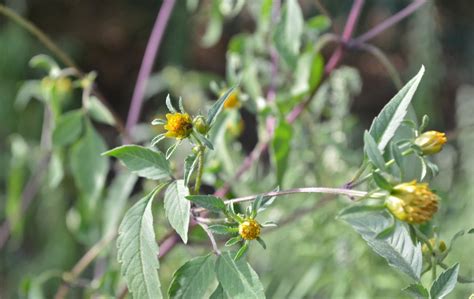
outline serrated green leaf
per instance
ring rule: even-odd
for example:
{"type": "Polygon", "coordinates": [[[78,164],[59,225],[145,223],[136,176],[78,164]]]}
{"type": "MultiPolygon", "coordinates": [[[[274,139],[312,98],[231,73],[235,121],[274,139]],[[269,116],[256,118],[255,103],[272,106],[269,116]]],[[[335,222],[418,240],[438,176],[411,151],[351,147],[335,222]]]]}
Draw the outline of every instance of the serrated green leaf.
{"type": "Polygon", "coordinates": [[[185,197],[189,200],[206,209],[214,212],[218,212],[225,211],[226,207],[225,203],[218,197],[211,195],[192,195],[185,197]]]}
{"type": "Polygon", "coordinates": [[[211,126],[212,126],[217,116],[221,111],[225,102],[230,94],[232,93],[235,88],[233,87],[232,87],[225,92],[210,108],[207,115],[207,121],[210,127],[211,126]]]}
{"type": "Polygon", "coordinates": [[[276,26],[275,32],[273,36],[273,42],[278,52],[288,66],[294,68],[296,64],[296,60],[300,50],[301,44],[301,37],[303,32],[304,22],[303,15],[300,6],[296,0],[289,0],[284,7],[282,16],[280,21],[276,26]]]}
{"type": "Polygon", "coordinates": [[[72,172],[76,185],[83,195],[93,200],[97,199],[105,183],[106,176],[108,172],[109,166],[108,159],[100,155],[107,149],[105,143],[89,122],[86,127],[85,135],[76,143],[72,147],[70,156],[71,158],[71,166],[72,172]]]}
{"type": "Polygon", "coordinates": [[[185,197],[189,195],[189,191],[184,182],[184,180],[176,180],[169,185],[165,193],[164,204],[166,215],[171,225],[180,236],[185,244],[187,243],[188,235],[188,231],[190,215],[190,211],[191,203],[185,197]]]}
{"type": "Polygon", "coordinates": [[[123,164],[133,173],[137,174],[139,176],[154,180],[169,179],[171,176],[171,172],[168,161],[165,158],[162,153],[154,150],[136,145],[124,145],[105,152],[103,155],[111,156],[120,159],[123,164]]]}
{"type": "Polygon", "coordinates": [[[96,97],[92,95],[89,99],[87,109],[90,116],[95,120],[102,123],[113,126],[115,123],[115,119],[113,115],[109,109],[96,97]]]}
{"type": "Polygon", "coordinates": [[[365,131],[364,136],[364,151],[366,154],[370,162],[377,168],[383,171],[386,169],[385,165],[385,161],[380,150],[379,149],[375,141],[368,131],[365,131]]]}
{"type": "Polygon", "coordinates": [[[429,293],[427,289],[420,284],[411,284],[411,285],[404,289],[403,290],[403,291],[416,298],[429,298],[429,293]]]}
{"type": "Polygon", "coordinates": [[[413,244],[409,231],[406,225],[397,221],[395,222],[395,226],[392,233],[384,238],[377,238],[377,236],[389,226],[392,220],[386,211],[361,212],[347,213],[338,217],[352,226],[362,237],[375,252],[386,259],[391,266],[406,274],[415,280],[419,281],[421,272],[422,262],[421,244],[413,244]]]}
{"type": "Polygon", "coordinates": [[[153,191],[136,203],[133,207],[129,209],[122,221],[119,228],[119,236],[117,240],[118,255],[118,260],[121,265],[121,273],[124,277],[130,292],[136,298],[141,298],[158,299],[163,297],[160,288],[160,281],[158,275],[159,262],[157,257],[159,250],[155,237],[153,225],[153,217],[151,209],[153,198],[166,184],[162,184],[153,191]]]}
{"type": "Polygon", "coordinates": [[[235,261],[230,252],[223,252],[218,258],[216,264],[216,270],[217,278],[224,291],[230,298],[237,299],[265,298],[263,287],[256,273],[246,261],[242,259],[235,261]]]}
{"type": "Polygon", "coordinates": [[[80,136],[82,132],[83,128],[83,114],[82,110],[73,110],[62,115],[58,120],[54,130],[52,138],[54,146],[60,147],[68,145],[72,143],[77,140],[80,136]]]}
{"type": "Polygon", "coordinates": [[[393,187],[392,186],[382,175],[377,172],[373,172],[372,175],[375,182],[379,188],[389,191],[391,191],[393,187]]]}
{"type": "Polygon", "coordinates": [[[412,78],[387,104],[373,121],[369,131],[372,136],[378,145],[379,150],[383,152],[386,146],[392,138],[407,114],[407,110],[410,104],[414,94],[424,73],[424,67],[423,65],[415,77],[412,78]]]}
{"type": "Polygon", "coordinates": [[[436,299],[442,299],[452,291],[457,283],[457,279],[459,270],[459,264],[457,263],[442,273],[438,277],[433,283],[430,289],[431,298],[436,299]]]}
{"type": "Polygon", "coordinates": [[[191,299],[198,298],[204,298],[206,294],[213,285],[215,279],[215,275],[214,271],[215,265],[213,256],[209,254],[209,255],[199,257],[191,259],[178,269],[174,274],[168,292],[169,298],[187,298],[191,299]]]}
{"type": "Polygon", "coordinates": [[[272,142],[272,146],[273,160],[275,165],[276,171],[277,181],[278,185],[281,185],[283,180],[284,175],[287,168],[288,161],[291,145],[291,141],[293,134],[293,129],[291,125],[287,123],[284,119],[281,119],[278,124],[275,130],[274,135],[272,142]]]}

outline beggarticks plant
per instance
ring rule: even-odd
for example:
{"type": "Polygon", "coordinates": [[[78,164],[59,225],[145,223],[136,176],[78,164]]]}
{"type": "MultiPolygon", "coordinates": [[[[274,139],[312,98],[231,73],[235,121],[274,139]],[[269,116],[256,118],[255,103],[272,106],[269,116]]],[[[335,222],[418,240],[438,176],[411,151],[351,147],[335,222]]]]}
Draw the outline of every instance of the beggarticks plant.
{"type": "MultiPolygon", "coordinates": [[[[170,298],[178,295],[183,281],[196,274],[193,269],[205,264],[212,269],[215,262],[215,274],[220,284],[215,293],[221,292],[220,288],[232,293],[237,291],[225,283],[224,273],[239,271],[243,267],[251,267],[242,260],[254,241],[267,248],[262,238],[266,226],[276,226],[271,222],[260,223],[256,218],[259,213],[269,208],[278,196],[301,193],[325,193],[348,196],[354,201],[336,217],[352,226],[374,251],[386,259],[391,266],[398,269],[412,279],[413,283],[405,291],[416,296],[440,297],[438,290],[440,284],[446,284],[447,277],[452,282],[445,287],[453,289],[455,279],[465,282],[470,280],[459,275],[459,265],[448,266],[444,261],[450,251],[455,236],[448,247],[444,241],[436,239],[435,228],[430,224],[438,210],[440,202],[439,196],[429,188],[429,179],[437,174],[437,167],[429,160],[429,156],[440,152],[447,141],[444,133],[433,131],[423,132],[428,123],[428,116],[423,117],[422,125],[418,126],[415,119],[406,118],[408,106],[419,83],[424,73],[423,66],[418,74],[402,88],[373,121],[369,131],[364,133],[364,153],[363,162],[351,181],[341,188],[310,187],[271,192],[225,200],[218,196],[201,194],[201,184],[207,149],[220,151],[212,144],[214,128],[217,119],[224,116],[218,114],[225,108],[235,107],[236,95],[234,89],[227,90],[205,115],[190,116],[183,108],[183,100],[179,100],[179,112],[174,108],[168,95],[166,102],[170,113],[166,115],[166,120],[156,119],[151,124],[164,126],[166,132],[155,137],[152,142],[153,147],[166,137],[178,140],[163,155],[160,151],[136,146],[123,146],[105,153],[118,158],[137,175],[164,181],[151,194],[134,205],[126,215],[119,230],[118,255],[130,291],[141,295],[140,284],[148,279],[145,274],[127,270],[139,261],[139,256],[143,251],[140,246],[157,247],[153,240],[143,240],[144,244],[132,238],[140,229],[134,219],[144,213],[151,213],[150,203],[159,190],[167,186],[164,198],[164,206],[169,222],[185,244],[188,240],[188,230],[195,225],[200,225],[209,237],[216,258],[209,255],[189,261],[176,271],[169,290],[170,298]],[[183,140],[188,140],[193,146],[193,152],[184,160],[183,179],[172,177],[167,161],[175,149],[183,140]],[[433,283],[429,291],[421,283],[422,275],[431,270],[433,283]],[[223,237],[227,248],[238,245],[237,250],[221,251],[217,241],[223,237]],[[141,163],[138,169],[135,156],[149,156],[145,164],[141,163]],[[420,165],[419,173],[409,173],[414,160],[420,165]],[[447,270],[437,276],[437,267],[447,270]],[[354,190],[363,186],[368,190],[354,190]],[[130,246],[129,242],[135,242],[137,246],[130,246]],[[194,180],[194,188],[188,185],[194,180]]],[[[264,298],[260,283],[255,280],[249,288],[264,298]]]]}
{"type": "MultiPolygon", "coordinates": [[[[72,269],[60,276],[62,284],[54,298],[65,298],[68,288],[82,286],[86,280],[79,280],[81,272],[98,256],[104,257],[96,266],[93,280],[85,287],[84,296],[107,297],[118,295],[115,288],[122,283],[111,260],[102,255],[106,245],[113,241],[118,232],[117,251],[107,250],[110,255],[117,255],[123,277],[133,298],[162,298],[158,260],[181,241],[185,244],[210,239],[209,253],[186,261],[174,274],[168,290],[168,298],[265,298],[266,292],[257,274],[246,260],[247,254],[270,255],[269,251],[280,249],[281,243],[270,242],[266,252],[254,250],[256,243],[267,249],[264,239],[269,232],[313,209],[297,209],[277,227],[275,223],[260,221],[267,215],[273,218],[288,210],[288,206],[278,209],[276,198],[296,194],[305,194],[305,200],[312,201],[316,194],[326,194],[314,207],[337,199],[347,206],[335,216],[354,229],[373,251],[411,280],[406,292],[417,298],[443,298],[452,291],[457,282],[466,283],[473,280],[460,275],[459,263],[446,262],[456,239],[464,235],[464,231],[455,234],[449,243],[438,236],[437,213],[443,202],[430,185],[439,170],[429,157],[440,152],[447,141],[445,132],[425,131],[429,117],[423,116],[420,126],[416,117],[408,114],[413,96],[424,74],[424,66],[386,105],[363,136],[364,149],[361,166],[342,188],[331,180],[336,176],[344,177],[347,172],[336,167],[330,171],[320,165],[319,156],[301,159],[303,164],[315,162],[317,171],[312,166],[291,165],[290,154],[304,158],[313,135],[304,116],[296,122],[302,111],[309,114],[308,119],[322,129],[313,139],[325,139],[321,147],[338,147],[331,159],[320,158],[324,162],[338,160],[344,151],[345,123],[342,119],[349,115],[349,100],[360,88],[359,75],[347,66],[335,70],[343,51],[368,49],[372,46],[350,38],[363,2],[355,0],[342,40],[332,34],[321,34],[330,27],[331,20],[323,15],[305,21],[297,0],[286,0],[283,4],[278,1],[248,1],[256,26],[255,33],[238,34],[230,40],[227,55],[226,76],[219,85],[213,81],[197,84],[199,93],[186,96],[177,86],[189,86],[176,70],[172,72],[175,81],[167,86],[172,94],[183,94],[176,109],[169,95],[165,98],[168,112],[163,119],[154,119],[151,124],[166,132],[151,138],[150,146],[128,144],[106,151],[105,143],[94,126],[93,120],[107,125],[118,125],[115,118],[99,99],[95,84],[96,73],[83,74],[72,66],[63,70],[51,59],[43,55],[32,58],[31,65],[47,70],[47,76],[20,89],[19,107],[33,95],[45,105],[45,118],[41,143],[44,147],[50,188],[56,187],[70,173],[78,195],[72,205],[67,205],[66,226],[77,242],[91,247],[72,269]],[[239,159],[243,148],[236,140],[243,128],[242,110],[252,113],[256,120],[259,140],[253,151],[245,158],[239,159]],[[165,216],[172,229],[159,244],[156,240],[154,214],[160,212],[152,208],[155,197],[162,196],[165,216]],[[281,185],[286,186],[285,173],[304,179],[291,182],[331,182],[331,187],[304,187],[245,196],[241,194],[259,192],[281,185]],[[206,98],[208,82],[217,99],[203,115],[204,108],[184,110],[184,103],[206,98]],[[126,200],[132,193],[138,177],[146,179],[143,190],[152,190],[125,212],[126,200]],[[247,181],[239,179],[268,148],[269,159],[261,159],[267,171],[255,170],[247,181]],[[111,186],[104,192],[109,172],[109,164],[105,156],[117,157],[128,169],[115,167],[111,186]],[[64,113],[66,103],[74,88],[80,90],[82,101],[80,107],[64,113]],[[341,43],[326,65],[319,51],[329,42],[341,43]],[[172,153],[185,141],[193,147],[183,158],[172,153]],[[160,142],[167,138],[174,143],[164,151],[160,142]],[[308,179],[312,171],[323,174],[324,178],[308,179]],[[427,288],[428,279],[424,274],[431,272],[431,287],[427,288]],[[326,120],[337,121],[337,126],[326,126],[326,120]],[[212,194],[202,194],[212,188],[217,190],[212,194]],[[228,166],[233,162],[240,163],[239,167],[228,166]],[[104,264],[112,265],[103,272],[104,264]]],[[[218,40],[224,15],[235,16],[247,1],[213,1],[211,22],[203,44],[209,47],[218,40]]],[[[294,297],[328,297],[325,278],[318,294],[303,294],[299,288],[310,290],[309,283],[327,264],[320,259],[294,287],[294,297]]],[[[22,205],[7,204],[7,227],[19,228],[22,205]]],[[[24,283],[34,297],[46,277],[24,283]]],[[[309,238],[298,244],[289,241],[287,246],[305,245],[313,252],[329,244],[309,244],[309,238]]],[[[26,156],[28,145],[21,141],[14,146],[22,148],[13,159],[12,166],[17,167],[17,156],[26,156]]],[[[123,133],[124,141],[129,141],[127,134],[138,122],[131,117],[123,133]]],[[[389,70],[390,62],[380,53],[376,55],[389,70]]],[[[354,295],[348,278],[343,285],[354,295]]],[[[367,270],[362,276],[365,283],[372,273],[367,270]]],[[[353,164],[338,161],[348,171],[353,164]]],[[[338,232],[335,239],[344,243],[344,236],[338,232]]],[[[19,22],[22,27],[35,28],[27,22],[19,22]]],[[[338,272],[330,283],[341,280],[338,272]]],[[[166,1],[168,9],[172,9],[174,1],[166,1]]],[[[316,233],[326,232],[324,224],[316,233]]],[[[331,297],[341,297],[337,289],[331,297]]],[[[349,259],[336,257],[338,263],[349,259]]],[[[197,250],[188,250],[187,254],[195,254],[197,250]]],[[[329,213],[323,210],[325,222],[329,213]]],[[[50,40],[42,38],[50,48],[50,40]]]]}

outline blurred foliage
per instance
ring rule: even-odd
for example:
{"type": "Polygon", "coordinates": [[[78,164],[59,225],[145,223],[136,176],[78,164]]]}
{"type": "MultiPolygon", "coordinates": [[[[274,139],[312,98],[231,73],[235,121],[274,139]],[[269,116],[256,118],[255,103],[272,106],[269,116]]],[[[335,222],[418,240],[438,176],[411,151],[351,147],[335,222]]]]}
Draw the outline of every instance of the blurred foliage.
{"type": "MultiPolygon", "coordinates": [[[[211,141],[222,150],[207,153],[203,184],[209,191],[230,179],[258,138],[265,137],[266,117],[278,111],[277,122],[322,81],[308,110],[291,127],[291,140],[280,139],[290,145],[290,150],[273,145],[271,156],[263,156],[240,180],[232,183],[232,198],[272,190],[276,184],[285,189],[304,186],[342,186],[359,167],[363,130],[379,109],[396,92],[388,76],[375,60],[363,55],[348,54],[347,61],[351,66],[340,67],[324,80],[321,75],[325,57],[332,52],[325,49],[321,55],[313,55],[319,35],[330,28],[340,33],[350,4],[322,0],[332,14],[332,23],[320,15],[313,1],[299,1],[306,21],[302,24],[293,22],[300,12],[293,7],[284,11],[280,25],[273,29],[271,1],[218,1],[177,1],[157,64],[159,71],[150,78],[142,123],[136,126],[132,134],[137,142],[148,143],[161,129],[149,125],[151,119],[164,116],[166,92],[174,98],[183,97],[185,109],[196,115],[224,90],[239,83],[241,108],[225,110],[211,141]],[[273,42],[282,58],[275,85],[286,87],[278,90],[274,106],[265,104],[266,87],[272,83],[268,45],[273,42]],[[288,152],[283,162],[272,161],[274,151],[288,152]],[[275,174],[275,162],[290,166],[284,174],[275,174]],[[293,40],[302,41],[303,47],[284,47],[293,40]]],[[[26,80],[43,77],[44,72],[27,67],[32,56],[47,51],[21,28],[0,17],[0,168],[7,170],[0,172],[0,219],[12,221],[12,235],[0,252],[0,298],[52,298],[65,271],[69,271],[90,246],[116,228],[126,209],[155,187],[148,181],[139,181],[113,166],[114,176],[106,176],[108,166],[102,165],[100,186],[90,186],[87,177],[82,188],[77,175],[85,159],[74,162],[84,147],[77,144],[54,151],[39,192],[25,214],[21,213],[21,197],[28,181],[42,159],[41,133],[44,120],[43,101],[37,96],[21,109],[15,103],[26,80]],[[84,193],[94,189],[94,201],[85,201],[84,193]]],[[[440,211],[434,221],[439,237],[447,241],[460,230],[473,228],[474,167],[473,104],[472,67],[473,29],[458,24],[470,19],[468,6],[453,2],[427,4],[408,20],[375,40],[403,74],[411,74],[423,63],[428,71],[414,99],[416,112],[432,116],[431,126],[440,131],[448,131],[449,144],[434,159],[440,170],[433,186],[443,198],[440,211]]],[[[248,259],[261,278],[268,298],[360,298],[399,297],[408,280],[387,267],[386,261],[370,250],[362,238],[334,217],[350,201],[342,197],[321,205],[313,199],[318,195],[297,195],[287,200],[279,200],[261,217],[275,220],[281,227],[264,233],[267,251],[251,244],[248,259]]],[[[142,1],[120,1],[64,3],[60,1],[20,1],[14,6],[40,24],[74,54],[81,65],[99,71],[98,84],[120,115],[125,116],[146,39],[159,4],[142,1]],[[105,6],[118,16],[93,19],[90,26],[78,29],[73,21],[96,9],[103,12],[105,6]],[[63,17],[59,8],[68,8],[63,17]]],[[[116,257],[116,247],[108,247],[72,286],[69,297],[115,296],[124,283],[116,257]]],[[[112,124],[110,112],[91,97],[93,126],[87,121],[78,135],[65,134],[67,145],[81,140],[101,151],[120,142],[117,133],[107,124],[112,124]]],[[[169,287],[174,271],[191,258],[209,252],[208,240],[203,230],[196,228],[190,232],[190,247],[178,246],[160,262],[160,276],[163,291],[169,287]]],[[[406,5],[407,1],[367,1],[359,27],[362,32],[406,5]]],[[[460,262],[462,275],[474,277],[472,234],[459,238],[447,263],[460,262]]],[[[57,122],[73,111],[82,111],[81,93],[77,87],[60,105],[57,122]]],[[[162,201],[155,200],[153,211],[157,241],[170,229],[162,201]]],[[[459,284],[449,298],[465,298],[474,292],[473,286],[459,284]]],[[[183,161],[191,147],[177,148],[174,161],[183,161]]],[[[182,165],[172,162],[171,169],[181,169],[182,165]]],[[[166,148],[173,143],[166,140],[159,148],[166,148]]]]}

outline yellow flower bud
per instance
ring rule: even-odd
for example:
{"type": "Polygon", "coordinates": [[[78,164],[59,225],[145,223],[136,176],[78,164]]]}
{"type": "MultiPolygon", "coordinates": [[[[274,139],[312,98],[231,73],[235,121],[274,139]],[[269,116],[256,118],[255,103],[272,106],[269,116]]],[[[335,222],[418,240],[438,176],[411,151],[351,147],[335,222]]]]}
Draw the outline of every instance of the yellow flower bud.
{"type": "Polygon", "coordinates": [[[423,183],[418,183],[415,181],[401,184],[394,187],[392,191],[386,200],[385,204],[389,211],[398,219],[409,223],[423,223],[430,220],[437,211],[438,209],[438,198],[429,188],[427,184],[423,183]]]}
{"type": "Polygon", "coordinates": [[[239,235],[245,240],[253,240],[259,237],[261,231],[259,223],[256,220],[249,218],[242,222],[239,226],[239,235]]]}
{"type": "Polygon", "coordinates": [[[197,131],[202,134],[206,134],[209,130],[209,126],[208,126],[206,121],[204,117],[199,115],[200,116],[195,117],[193,124],[197,131]]]}
{"type": "Polygon", "coordinates": [[[420,147],[424,155],[430,155],[435,154],[441,151],[443,146],[447,141],[446,134],[441,132],[435,131],[427,131],[422,134],[415,139],[415,144],[420,147]]]}
{"type": "Polygon", "coordinates": [[[237,108],[240,107],[240,102],[238,98],[238,91],[234,90],[235,91],[232,91],[230,95],[229,95],[224,103],[224,108],[227,109],[231,109],[237,107],[237,108]]]}
{"type": "Polygon", "coordinates": [[[56,83],[56,87],[59,93],[62,94],[66,94],[70,92],[72,88],[72,83],[70,79],[66,77],[61,77],[57,79],[56,83]]]}
{"type": "MultiPolygon", "coordinates": [[[[442,252],[446,251],[447,247],[444,241],[442,240],[440,240],[438,246],[436,243],[436,239],[434,238],[428,239],[431,246],[435,252],[444,253],[442,252]]],[[[422,248],[422,253],[425,254],[429,254],[430,252],[429,248],[428,247],[425,243],[423,243],[422,248]]]]}
{"type": "Polygon", "coordinates": [[[167,130],[166,137],[175,138],[180,140],[188,137],[192,132],[193,124],[190,116],[186,113],[180,113],[176,112],[174,113],[170,113],[166,114],[167,123],[163,126],[167,130]]]}

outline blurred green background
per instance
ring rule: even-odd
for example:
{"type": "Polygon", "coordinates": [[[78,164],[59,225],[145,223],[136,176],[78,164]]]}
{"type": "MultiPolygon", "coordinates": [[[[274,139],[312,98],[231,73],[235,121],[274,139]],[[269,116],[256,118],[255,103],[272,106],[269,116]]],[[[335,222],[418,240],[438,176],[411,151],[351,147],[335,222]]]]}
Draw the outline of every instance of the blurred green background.
{"type": "MultiPolygon", "coordinates": [[[[418,115],[429,114],[431,119],[429,128],[447,132],[449,141],[444,151],[434,158],[441,170],[433,185],[443,199],[440,211],[435,219],[441,239],[449,240],[457,231],[474,227],[474,23],[474,1],[430,1],[410,17],[376,37],[372,42],[383,50],[400,73],[405,83],[423,63],[427,71],[413,102],[418,115]]],[[[358,235],[333,217],[347,202],[341,199],[313,209],[314,201],[299,195],[293,199],[282,201],[264,216],[283,223],[291,210],[302,210],[292,222],[264,236],[270,249],[266,251],[252,247],[249,260],[261,277],[269,298],[398,298],[407,282],[404,277],[387,266],[384,260],[373,253],[358,235]]],[[[1,2],[33,22],[70,54],[84,71],[98,71],[98,87],[121,119],[126,119],[131,97],[146,43],[161,2],[145,0],[69,0],[11,0],[1,2]]],[[[348,51],[342,61],[343,67],[328,81],[330,92],[321,95],[331,104],[324,122],[314,123],[311,114],[304,114],[295,127],[296,139],[303,140],[295,145],[290,158],[290,178],[285,181],[285,188],[317,185],[341,186],[358,166],[363,132],[383,106],[397,91],[385,69],[366,52],[348,51]]],[[[168,90],[174,95],[193,99],[189,106],[196,110],[209,98],[208,84],[211,79],[226,80],[226,47],[235,34],[255,31],[255,24],[248,9],[225,21],[221,38],[211,47],[201,46],[209,19],[212,1],[190,1],[178,0],[170,20],[154,69],[157,73],[149,83],[150,100],[146,102],[141,119],[146,122],[163,111],[163,93],[168,90]],[[192,2],[199,3],[194,11],[188,8],[192,2]]],[[[51,298],[59,283],[58,274],[71,268],[88,248],[68,228],[65,220],[75,196],[70,179],[54,191],[44,187],[25,215],[23,226],[0,251],[0,298],[27,297],[24,290],[30,288],[34,278],[45,277],[42,287],[45,298],[51,298]]],[[[22,112],[15,108],[15,98],[23,81],[38,78],[43,74],[28,67],[28,61],[38,53],[51,54],[28,33],[0,15],[0,220],[5,220],[8,178],[13,175],[12,165],[19,161],[20,176],[25,178],[17,188],[21,191],[37,160],[35,149],[39,143],[43,115],[41,104],[33,101],[22,112]],[[14,142],[21,136],[24,143],[14,142]]],[[[119,280],[113,254],[105,255],[82,275],[85,279],[71,289],[70,298],[107,298],[116,293],[119,280]],[[103,273],[104,264],[110,266],[98,284],[84,292],[81,284],[87,285],[97,273],[103,273]]],[[[388,1],[366,1],[355,34],[359,35],[407,5],[410,1],[388,1]]],[[[207,240],[201,240],[198,231],[193,248],[179,246],[162,261],[160,272],[165,289],[173,273],[188,257],[207,251],[207,240]]],[[[460,238],[448,262],[461,262],[461,274],[470,277],[474,276],[474,239],[471,235],[460,238]]],[[[255,118],[244,107],[241,111],[246,126],[238,141],[241,146],[232,148],[241,154],[251,150],[256,142],[255,118]]],[[[331,31],[341,33],[352,1],[322,1],[333,20],[331,31]]],[[[243,195],[273,189],[272,181],[263,179],[258,185],[248,185],[266,169],[255,169],[233,188],[243,195]]],[[[305,19],[321,14],[314,0],[299,0],[305,19]]],[[[110,147],[120,142],[117,133],[112,127],[98,126],[110,147]]],[[[467,298],[474,290],[472,285],[458,285],[449,298],[467,298]]],[[[327,59],[335,48],[326,46],[322,55],[327,59]]],[[[76,96],[69,105],[76,108],[81,98],[76,96]]],[[[157,219],[162,219],[162,207],[157,207],[157,219]]],[[[157,226],[166,225],[164,220],[158,220],[157,226]]],[[[309,111],[318,111],[319,107],[311,107],[309,111]]],[[[158,236],[165,232],[159,228],[158,236]]],[[[229,164],[241,162],[237,159],[229,164]]]]}

